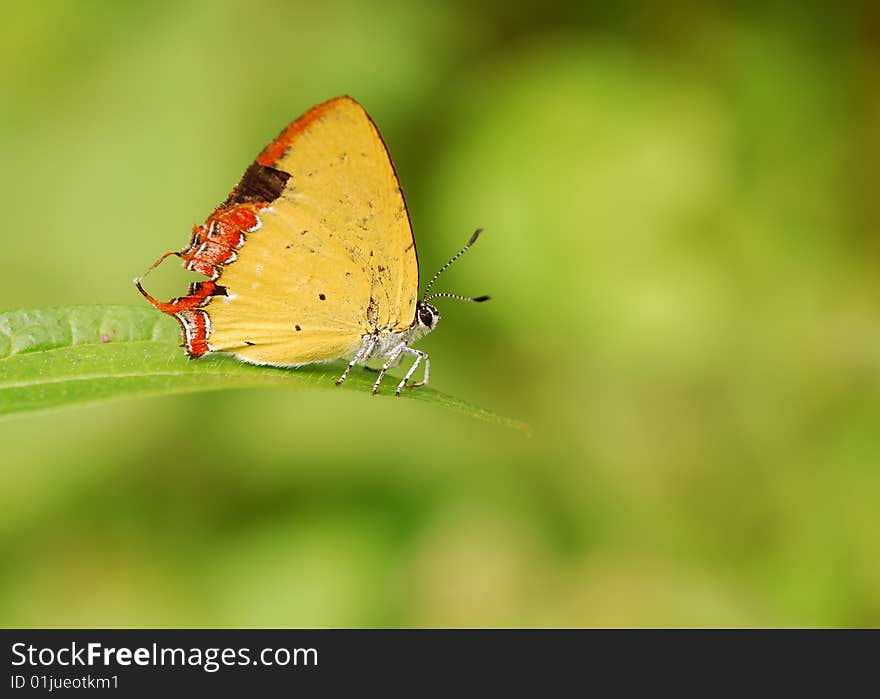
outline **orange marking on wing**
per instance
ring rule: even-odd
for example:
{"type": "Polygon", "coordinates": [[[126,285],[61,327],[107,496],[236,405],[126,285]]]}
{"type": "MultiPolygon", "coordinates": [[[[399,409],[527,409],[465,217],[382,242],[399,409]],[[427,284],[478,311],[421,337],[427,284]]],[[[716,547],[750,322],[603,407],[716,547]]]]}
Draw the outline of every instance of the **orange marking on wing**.
{"type": "Polygon", "coordinates": [[[226,264],[234,260],[234,251],[224,245],[209,240],[203,243],[192,257],[187,266],[188,269],[192,269],[210,277],[217,266],[226,264]]]}
{"type": "Polygon", "coordinates": [[[264,166],[270,167],[275,165],[289,149],[296,138],[315,121],[342,101],[351,100],[350,96],[342,96],[330,100],[314,107],[296,120],[287,126],[271,144],[264,149],[260,155],[256,158],[256,162],[264,166]]]}
{"type": "MultiPolygon", "coordinates": [[[[242,231],[248,232],[256,228],[259,222],[254,209],[254,205],[239,205],[229,209],[221,210],[210,217],[208,221],[209,227],[208,238],[225,243],[228,247],[233,248],[240,245],[242,231]]],[[[265,203],[258,206],[266,206],[265,203]]]]}
{"type": "Polygon", "coordinates": [[[202,309],[214,295],[226,292],[214,281],[220,275],[222,266],[233,262],[236,258],[236,250],[246,242],[246,234],[258,231],[260,222],[256,211],[269,205],[267,203],[244,204],[227,209],[219,209],[210,216],[204,225],[194,227],[189,246],[182,251],[165,253],[148,271],[156,268],[167,256],[176,255],[183,259],[185,268],[208,277],[209,281],[193,282],[187,296],[175,298],[166,303],[161,302],[144,290],[140,279],[136,280],[136,286],[143,296],[157,309],[176,318],[183,330],[185,351],[193,358],[209,352],[208,337],[210,326],[208,312],[202,309]]]}
{"type": "Polygon", "coordinates": [[[219,267],[233,262],[236,258],[236,251],[245,243],[245,234],[257,230],[260,222],[254,210],[267,204],[248,204],[234,207],[230,209],[219,209],[209,217],[205,225],[195,227],[190,245],[180,255],[184,261],[185,268],[211,278],[219,276],[219,267]]]}

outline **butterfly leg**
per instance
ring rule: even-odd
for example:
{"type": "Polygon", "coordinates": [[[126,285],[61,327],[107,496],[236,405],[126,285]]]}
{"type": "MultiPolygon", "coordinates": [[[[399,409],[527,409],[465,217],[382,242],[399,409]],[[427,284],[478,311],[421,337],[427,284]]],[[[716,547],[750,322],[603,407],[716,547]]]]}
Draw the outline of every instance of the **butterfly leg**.
{"type": "MultiPolygon", "coordinates": [[[[381,369],[368,366],[369,365],[363,365],[363,369],[366,371],[377,374],[381,372],[381,369]]],[[[402,358],[402,353],[394,362],[389,368],[393,368],[397,367],[400,363],[402,358]]]]}
{"type": "Polygon", "coordinates": [[[425,361],[425,376],[422,382],[413,385],[424,385],[427,381],[429,377],[429,361],[427,353],[408,347],[403,348],[407,353],[415,355],[415,360],[402,381],[398,385],[395,394],[399,396],[402,389],[406,386],[420,364],[425,361]]]}
{"type": "Polygon", "coordinates": [[[430,376],[430,362],[429,358],[427,354],[425,354],[424,359],[424,369],[423,380],[412,384],[408,384],[408,388],[415,388],[426,385],[428,384],[430,376]]]}
{"type": "Polygon", "coordinates": [[[374,384],[372,389],[372,393],[374,396],[378,392],[379,386],[385,375],[386,371],[394,365],[400,358],[403,352],[408,349],[405,343],[401,343],[392,349],[388,356],[388,360],[384,363],[374,384]]]}
{"type": "Polygon", "coordinates": [[[356,353],[341,376],[336,382],[337,386],[344,382],[352,368],[359,362],[368,359],[374,348],[377,342],[377,338],[374,334],[365,337],[361,346],[356,353]]]}

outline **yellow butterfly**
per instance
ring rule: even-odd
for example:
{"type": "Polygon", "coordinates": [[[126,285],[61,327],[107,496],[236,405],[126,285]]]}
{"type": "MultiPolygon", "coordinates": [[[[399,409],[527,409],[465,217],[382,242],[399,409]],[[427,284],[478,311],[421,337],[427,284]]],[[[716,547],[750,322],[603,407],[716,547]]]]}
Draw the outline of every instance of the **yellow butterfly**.
{"type": "Polygon", "coordinates": [[[190,243],[184,250],[165,253],[149,268],[148,273],[170,255],[181,257],[185,268],[209,278],[191,285],[189,294],[162,304],[146,292],[138,277],[136,287],[156,308],[175,317],[182,326],[185,352],[192,358],[211,352],[227,352],[251,364],[291,367],[345,358],[351,360],[336,384],[341,384],[354,366],[375,359],[385,359],[371,392],[376,393],[386,371],[408,354],[415,360],[395,390],[427,384],[431,373],[428,355],[410,345],[436,327],[441,315],[428,301],[439,296],[481,302],[490,298],[428,292],[439,275],[467,251],[482,231],[477,230],[465,246],[429,281],[423,297],[418,301],[418,262],[410,220],[394,166],[377,128],[363,107],[346,95],[320,104],[289,125],[253,162],[225,201],[199,226],[194,227],[190,243]],[[422,362],[423,381],[408,384],[422,362]]]}

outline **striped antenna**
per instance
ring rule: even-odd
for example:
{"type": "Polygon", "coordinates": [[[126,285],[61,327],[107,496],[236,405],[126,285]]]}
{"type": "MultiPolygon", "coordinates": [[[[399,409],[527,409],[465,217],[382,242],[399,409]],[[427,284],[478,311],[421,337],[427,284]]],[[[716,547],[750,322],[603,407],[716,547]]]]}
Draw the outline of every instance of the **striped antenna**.
{"type": "Polygon", "coordinates": [[[460,300],[480,303],[490,300],[490,296],[485,295],[477,297],[469,297],[453,293],[443,292],[439,292],[426,296],[422,301],[428,301],[434,298],[440,297],[453,298],[460,300]]]}
{"type": "MultiPolygon", "coordinates": [[[[469,249],[476,241],[482,232],[483,228],[478,228],[473,234],[469,240],[462,249],[445,264],[441,267],[428,283],[425,289],[425,295],[423,299],[425,301],[438,296],[446,296],[455,297],[457,296],[452,294],[436,294],[428,296],[430,289],[439,276],[469,250],[469,249]]],[[[456,297],[467,300],[476,300],[468,297],[456,297]]],[[[486,300],[484,297],[480,300],[486,300]]]]}

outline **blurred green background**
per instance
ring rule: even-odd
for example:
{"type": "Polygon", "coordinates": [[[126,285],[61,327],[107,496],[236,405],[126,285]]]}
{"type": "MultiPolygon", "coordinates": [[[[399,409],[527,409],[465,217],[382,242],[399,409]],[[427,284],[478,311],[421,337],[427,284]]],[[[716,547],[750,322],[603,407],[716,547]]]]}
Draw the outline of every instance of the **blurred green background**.
{"type": "Polygon", "coordinates": [[[424,275],[432,272],[481,225],[487,235],[443,280],[443,290],[494,295],[491,305],[442,304],[443,323],[421,346],[432,354],[436,388],[532,423],[532,439],[427,405],[335,392],[243,391],[103,404],[0,421],[0,623],[4,626],[295,626],[880,625],[880,196],[880,14],[875,3],[738,4],[739,9],[702,3],[456,2],[108,1],[5,4],[0,24],[3,235],[1,309],[96,303],[143,303],[130,282],[163,250],[182,247],[259,151],[290,119],[331,96],[349,92],[370,110],[392,151],[410,207],[424,275]]]}

